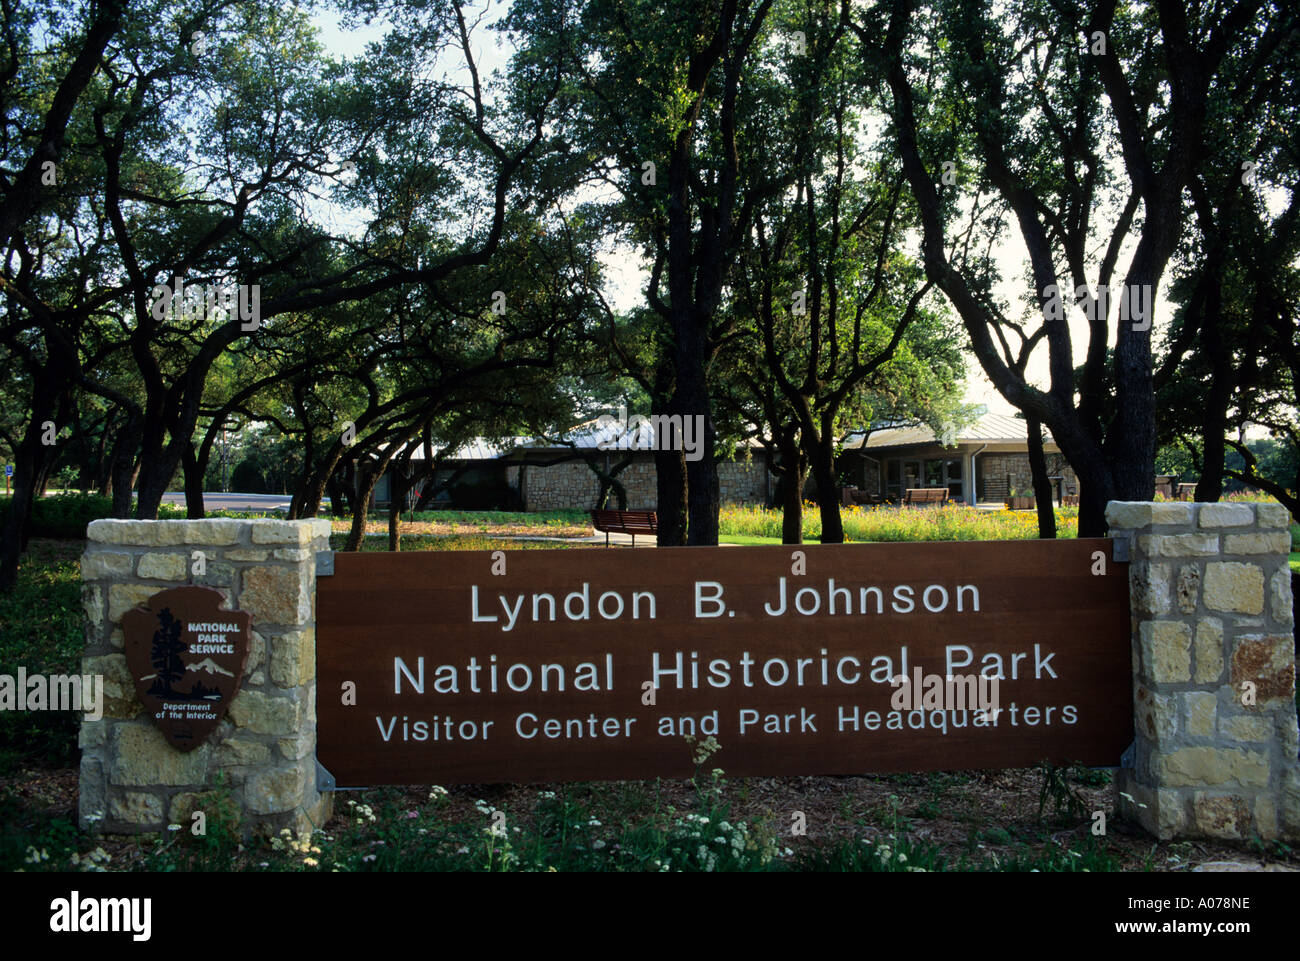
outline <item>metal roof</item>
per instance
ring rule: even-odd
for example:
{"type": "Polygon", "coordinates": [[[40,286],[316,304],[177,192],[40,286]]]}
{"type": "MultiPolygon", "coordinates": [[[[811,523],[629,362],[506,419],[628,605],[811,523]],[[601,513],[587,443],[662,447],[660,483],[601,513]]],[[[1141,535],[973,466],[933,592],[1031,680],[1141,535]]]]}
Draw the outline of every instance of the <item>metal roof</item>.
{"type": "MultiPolygon", "coordinates": [[[[630,415],[625,418],[605,415],[576,425],[566,433],[557,438],[517,436],[500,441],[482,437],[473,438],[442,458],[447,461],[494,460],[520,450],[545,450],[549,451],[582,450],[616,451],[620,450],[655,451],[656,428],[661,426],[667,440],[668,429],[663,422],[639,415],[630,415]]],[[[686,438],[689,447],[702,443],[702,435],[692,427],[686,438]]],[[[411,461],[423,461],[424,454],[422,442],[416,441],[411,461]]],[[[747,446],[761,448],[761,442],[750,438],[747,446]]],[[[440,447],[435,439],[435,454],[440,447]]]]}
{"type": "MultiPolygon", "coordinates": [[[[994,413],[984,413],[974,422],[959,430],[951,445],[994,443],[1027,443],[1027,423],[1022,419],[1009,415],[994,413]]],[[[934,431],[926,425],[879,429],[871,433],[863,444],[863,432],[854,432],[844,444],[844,449],[874,449],[938,443],[934,431]]],[[[1049,432],[1044,441],[1049,445],[1055,447],[1049,432]]]]}

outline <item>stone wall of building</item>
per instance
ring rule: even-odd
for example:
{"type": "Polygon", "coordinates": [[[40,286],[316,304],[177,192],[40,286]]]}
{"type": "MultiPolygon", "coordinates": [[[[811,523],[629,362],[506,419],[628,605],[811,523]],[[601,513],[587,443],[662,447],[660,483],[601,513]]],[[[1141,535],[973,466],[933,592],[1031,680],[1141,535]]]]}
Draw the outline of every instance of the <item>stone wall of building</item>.
{"type": "Polygon", "coordinates": [[[766,505],[768,498],[768,481],[765,455],[755,452],[749,459],[724,461],[718,462],[718,471],[721,503],[726,504],[731,503],[757,505],[766,505]]]}
{"type": "MultiPolygon", "coordinates": [[[[1028,453],[1007,452],[1003,453],[983,453],[976,458],[977,484],[977,496],[979,500],[1000,500],[1009,494],[1012,488],[1029,495],[1033,493],[1033,482],[1028,453]]],[[[1066,490],[1078,493],[1079,488],[1076,473],[1061,454],[1046,453],[1045,458],[1049,477],[1062,476],[1066,490]]]]}
{"type": "Polygon", "coordinates": [[[1300,751],[1295,700],[1295,653],[1288,511],[1272,502],[1223,504],[1111,502],[1106,514],[1112,537],[1129,541],[1134,701],[1136,736],[1132,761],[1117,777],[1118,810],[1159,837],[1192,836],[1240,839],[1300,837],[1300,751]]]}
{"type": "Polygon", "coordinates": [[[190,815],[228,793],[240,811],[242,830],[276,833],[284,827],[302,832],[325,823],[332,795],[317,793],[315,770],[315,557],[330,548],[328,520],[297,521],[208,519],[176,521],[92,521],[82,565],[86,642],[82,673],[104,676],[103,719],[82,723],[79,819],[84,828],[119,833],[165,830],[169,824],[190,825],[190,815]],[[251,614],[250,649],[240,687],[225,718],[207,742],[185,753],[171,747],[144,711],[127,665],[121,621],[123,613],[163,590],[188,584],[211,586],[225,598],[225,608],[251,614]]]}
{"type": "MultiPolygon", "coordinates": [[[[548,466],[530,465],[523,469],[523,495],[528,511],[567,509],[589,510],[594,507],[600,488],[598,476],[583,461],[567,461],[548,466]]],[[[718,465],[720,500],[724,503],[766,504],[766,462],[760,453],[747,460],[721,461],[718,465]]],[[[657,474],[652,453],[636,453],[632,463],[617,475],[627,494],[626,510],[655,510],[657,506],[657,474]]],[[[508,481],[518,490],[520,483],[518,466],[507,469],[508,481]]],[[[611,454],[611,467],[618,464],[620,452],[611,454]]],[[[611,495],[610,507],[618,506],[611,495]]]]}

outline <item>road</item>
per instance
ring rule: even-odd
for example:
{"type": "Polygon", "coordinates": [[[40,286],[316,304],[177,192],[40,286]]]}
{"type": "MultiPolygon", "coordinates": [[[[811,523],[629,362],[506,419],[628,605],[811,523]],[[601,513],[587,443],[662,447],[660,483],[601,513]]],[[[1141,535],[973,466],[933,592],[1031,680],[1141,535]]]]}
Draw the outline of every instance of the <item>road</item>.
{"type": "MultiPolygon", "coordinates": [[[[272,510],[278,508],[288,509],[292,498],[288,495],[274,495],[227,492],[204,492],[204,505],[206,510],[272,510]]],[[[185,496],[183,492],[169,492],[163,495],[163,502],[181,506],[185,505],[185,496]]]]}

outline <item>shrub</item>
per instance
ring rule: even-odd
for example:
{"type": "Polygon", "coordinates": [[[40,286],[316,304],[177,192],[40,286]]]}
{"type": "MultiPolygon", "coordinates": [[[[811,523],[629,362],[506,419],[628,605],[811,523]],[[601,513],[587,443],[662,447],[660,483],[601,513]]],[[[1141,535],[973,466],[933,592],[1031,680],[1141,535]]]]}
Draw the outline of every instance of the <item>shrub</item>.
{"type": "Polygon", "coordinates": [[[267,493],[266,484],[256,464],[251,460],[246,459],[237,464],[231,474],[230,481],[231,490],[243,493],[267,493]]]}
{"type": "MultiPolygon", "coordinates": [[[[83,539],[86,535],[86,527],[93,520],[113,517],[112,497],[103,495],[73,492],[65,492],[37,499],[33,505],[31,520],[31,536],[58,539],[83,539]]],[[[159,519],[185,518],[185,508],[162,504],[159,511],[159,519]]],[[[7,511],[11,498],[0,498],[0,512],[7,511]]]]}

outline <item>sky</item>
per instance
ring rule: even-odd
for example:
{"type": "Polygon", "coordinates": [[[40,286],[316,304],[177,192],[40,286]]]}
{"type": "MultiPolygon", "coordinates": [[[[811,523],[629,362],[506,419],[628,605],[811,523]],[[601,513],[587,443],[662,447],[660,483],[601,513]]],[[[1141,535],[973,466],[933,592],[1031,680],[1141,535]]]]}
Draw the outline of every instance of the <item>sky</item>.
{"type": "MultiPolygon", "coordinates": [[[[623,310],[642,302],[646,271],[636,251],[609,251],[604,260],[608,285],[606,295],[615,309],[623,310]]],[[[994,257],[1003,279],[994,292],[1012,307],[1012,316],[1019,310],[1024,291],[1025,265],[1028,259],[1027,251],[1017,230],[1012,229],[1005,241],[994,249],[994,257]]],[[[316,18],[324,47],[336,56],[353,57],[362,54],[365,43],[381,36],[381,27],[343,28],[334,14],[320,13],[316,18]]],[[[510,51],[500,44],[499,36],[483,28],[506,10],[505,0],[487,0],[476,9],[490,8],[488,14],[472,42],[481,75],[485,77],[495,70],[505,66],[510,51]]],[[[992,412],[1011,414],[1016,410],[998,394],[973,355],[968,353],[966,391],[967,402],[986,405],[992,412]]],[[[1076,366],[1086,349],[1089,324],[1081,311],[1073,307],[1071,299],[1065,294],[1076,366]]],[[[1036,350],[1027,368],[1027,376],[1031,383],[1044,389],[1048,386],[1048,352],[1044,341],[1036,350]]],[[[1153,341],[1157,343],[1170,318],[1170,311],[1165,295],[1170,273],[1166,271],[1152,320],[1153,341]]],[[[1132,236],[1123,249],[1116,272],[1117,282],[1123,279],[1125,267],[1138,238],[1132,236]]],[[[1112,304],[1111,342],[1113,346],[1118,312],[1117,304],[1112,304]]],[[[1096,261],[1089,263],[1090,275],[1096,277],[1096,261]]],[[[458,64],[448,64],[448,68],[455,76],[458,64]]]]}

